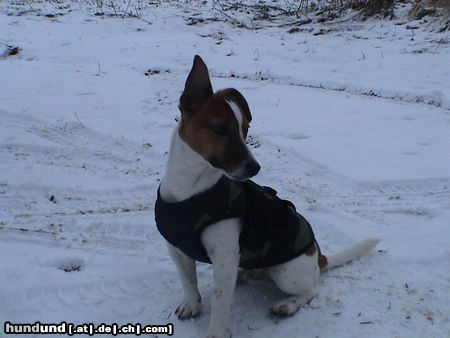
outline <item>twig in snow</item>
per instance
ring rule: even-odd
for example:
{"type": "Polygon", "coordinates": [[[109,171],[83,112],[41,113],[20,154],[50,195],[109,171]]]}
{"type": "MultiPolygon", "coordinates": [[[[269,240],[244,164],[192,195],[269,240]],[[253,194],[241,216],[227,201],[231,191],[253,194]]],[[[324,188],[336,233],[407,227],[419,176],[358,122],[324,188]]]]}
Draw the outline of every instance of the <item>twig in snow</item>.
{"type": "Polygon", "coordinates": [[[79,118],[76,112],[74,112],[75,117],[76,117],[80,124],[84,129],[85,126],[84,125],[79,118]]]}
{"type": "Polygon", "coordinates": [[[304,19],[296,21],[285,23],[278,25],[277,27],[295,26],[299,26],[307,24],[312,23],[312,19],[308,18],[304,19]]]}
{"type": "MultiPolygon", "coordinates": [[[[243,27],[249,29],[251,28],[243,22],[226,13],[226,9],[224,8],[223,4],[219,2],[219,3],[216,4],[221,8],[217,8],[216,6],[215,10],[217,11],[231,21],[232,23],[237,24],[238,27],[243,27]]],[[[212,9],[214,10],[214,8],[212,9]]]]}

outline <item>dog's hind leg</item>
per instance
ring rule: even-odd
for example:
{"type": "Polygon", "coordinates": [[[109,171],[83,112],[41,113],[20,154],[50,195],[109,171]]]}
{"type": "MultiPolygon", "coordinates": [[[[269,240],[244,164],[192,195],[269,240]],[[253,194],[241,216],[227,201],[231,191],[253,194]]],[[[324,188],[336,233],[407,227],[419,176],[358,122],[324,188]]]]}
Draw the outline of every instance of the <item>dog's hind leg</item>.
{"type": "Polygon", "coordinates": [[[201,298],[197,284],[196,265],[195,261],[187,256],[178,249],[167,242],[169,253],[176,265],[181,281],[184,293],[183,303],[179,305],[175,312],[179,319],[183,320],[195,317],[199,315],[201,311],[201,298]]]}
{"type": "Polygon", "coordinates": [[[316,296],[315,287],[319,280],[320,271],[318,265],[317,252],[310,256],[304,254],[287,262],[270,268],[269,272],[272,279],[281,290],[291,296],[275,303],[270,309],[271,313],[278,316],[287,316],[292,315],[302,307],[310,302],[316,296]]]}

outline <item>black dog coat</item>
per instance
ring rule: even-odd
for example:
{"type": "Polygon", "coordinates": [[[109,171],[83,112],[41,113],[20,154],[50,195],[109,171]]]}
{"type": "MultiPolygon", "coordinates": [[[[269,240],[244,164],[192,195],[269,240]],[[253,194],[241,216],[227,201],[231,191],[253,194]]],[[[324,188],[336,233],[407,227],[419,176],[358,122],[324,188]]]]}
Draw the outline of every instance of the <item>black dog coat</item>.
{"type": "Polygon", "coordinates": [[[155,219],[158,230],[167,241],[193,259],[202,262],[211,263],[206,251],[201,242],[201,233],[210,225],[222,220],[235,217],[242,218],[242,229],[239,240],[240,248],[240,260],[239,264],[240,268],[252,269],[272,266],[286,262],[304,253],[315,241],[314,235],[310,225],[306,219],[297,212],[293,204],[289,201],[280,199],[276,196],[277,192],[269,187],[260,186],[250,180],[242,182],[233,181],[224,176],[208,190],[183,201],[171,203],[166,202],[161,198],[159,190],[155,208],[155,219]]]}

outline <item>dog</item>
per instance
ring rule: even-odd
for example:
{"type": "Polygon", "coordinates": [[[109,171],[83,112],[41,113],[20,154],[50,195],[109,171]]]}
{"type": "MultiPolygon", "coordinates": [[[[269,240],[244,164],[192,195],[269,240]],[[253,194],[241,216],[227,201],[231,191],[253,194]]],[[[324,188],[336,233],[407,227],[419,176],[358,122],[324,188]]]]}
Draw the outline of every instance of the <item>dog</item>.
{"type": "MultiPolygon", "coordinates": [[[[273,200],[284,210],[280,217],[287,213],[289,222],[298,220],[306,226],[304,233],[308,240],[292,259],[284,260],[280,263],[262,267],[259,259],[242,262],[242,237],[244,233],[251,246],[258,235],[252,235],[247,229],[247,224],[240,207],[242,203],[253,203],[254,198],[242,197],[242,186],[248,187],[249,179],[258,173],[260,166],[253,156],[245,141],[252,116],[246,100],[240,92],[231,88],[213,92],[207,67],[201,58],[196,54],[180,100],[181,121],[173,132],[165,174],[162,178],[155,207],[155,218],[159,231],[168,241],[168,250],[179,273],[185,297],[175,312],[180,320],[196,317],[201,313],[201,297],[197,285],[196,260],[212,263],[214,278],[210,321],[207,333],[208,338],[232,337],[228,326],[231,305],[239,267],[257,267],[253,271],[262,272],[270,278],[286,296],[270,308],[271,313],[278,316],[290,316],[316,296],[315,288],[319,280],[320,271],[332,268],[363,256],[376,246],[378,239],[366,239],[330,257],[323,256],[307,221],[298,214],[291,203],[279,199],[271,188],[252,186],[249,191],[257,190],[256,200],[261,196],[264,204],[268,200],[273,200]],[[217,217],[216,206],[224,204],[226,210],[223,217],[217,217]],[[205,209],[205,214],[198,213],[199,208],[205,209]],[[195,220],[191,219],[196,212],[195,220]],[[183,225],[192,222],[188,227],[183,225]]],[[[281,235],[282,240],[289,240],[289,236],[281,235]]],[[[256,217],[265,210],[256,210],[256,217]]],[[[273,224],[277,231],[279,225],[273,224]]],[[[273,261],[269,254],[269,262],[273,261]]]]}

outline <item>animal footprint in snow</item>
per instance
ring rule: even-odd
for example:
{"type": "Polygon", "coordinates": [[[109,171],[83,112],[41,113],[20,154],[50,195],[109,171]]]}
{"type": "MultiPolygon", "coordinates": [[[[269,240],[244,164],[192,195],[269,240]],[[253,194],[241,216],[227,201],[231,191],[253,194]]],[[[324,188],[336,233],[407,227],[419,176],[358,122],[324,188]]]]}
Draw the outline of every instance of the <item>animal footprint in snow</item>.
{"type": "Polygon", "coordinates": [[[56,268],[65,272],[72,272],[79,271],[83,270],[85,265],[84,260],[78,257],[73,257],[69,258],[63,258],[57,261],[56,264],[56,268]]]}

